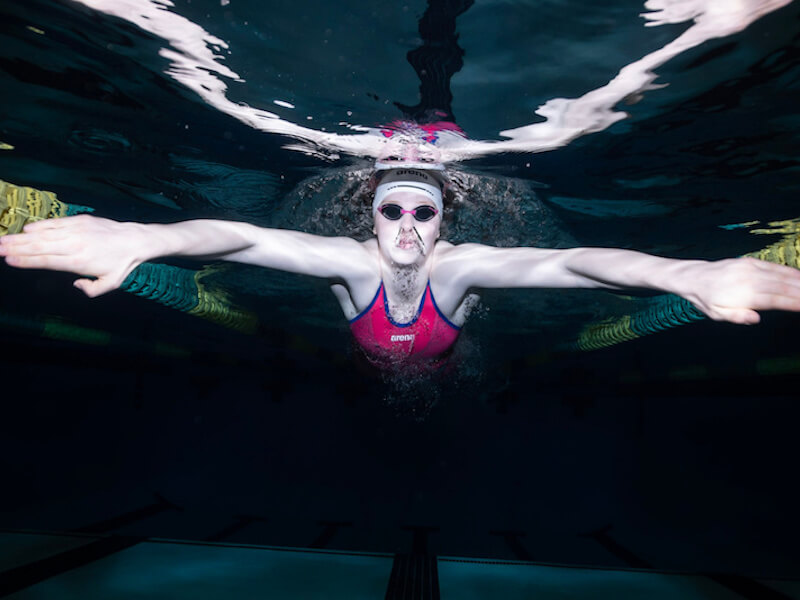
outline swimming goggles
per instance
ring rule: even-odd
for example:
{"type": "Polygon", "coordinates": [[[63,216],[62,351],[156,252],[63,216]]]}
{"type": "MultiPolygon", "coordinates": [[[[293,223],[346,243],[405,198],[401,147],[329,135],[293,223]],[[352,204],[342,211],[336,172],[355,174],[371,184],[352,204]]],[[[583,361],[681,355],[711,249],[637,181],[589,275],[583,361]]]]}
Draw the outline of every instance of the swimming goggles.
{"type": "Polygon", "coordinates": [[[404,210],[400,205],[390,203],[381,205],[378,210],[383,216],[389,220],[399,220],[405,214],[412,214],[417,221],[422,222],[429,221],[437,215],[439,211],[434,207],[426,205],[421,205],[411,210],[404,210]]]}

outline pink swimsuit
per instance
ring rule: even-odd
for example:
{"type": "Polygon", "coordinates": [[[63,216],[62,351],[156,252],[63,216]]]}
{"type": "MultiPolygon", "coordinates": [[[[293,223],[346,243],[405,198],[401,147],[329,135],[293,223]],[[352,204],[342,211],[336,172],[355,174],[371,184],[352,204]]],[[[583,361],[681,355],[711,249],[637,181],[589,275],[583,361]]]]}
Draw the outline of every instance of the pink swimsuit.
{"type": "Polygon", "coordinates": [[[449,321],[441,312],[435,302],[429,281],[424,292],[416,315],[409,323],[396,323],[390,315],[382,281],[378,291],[369,306],[351,321],[350,326],[355,339],[372,361],[378,363],[423,359],[431,360],[439,357],[452,347],[459,334],[460,328],[449,321]]]}

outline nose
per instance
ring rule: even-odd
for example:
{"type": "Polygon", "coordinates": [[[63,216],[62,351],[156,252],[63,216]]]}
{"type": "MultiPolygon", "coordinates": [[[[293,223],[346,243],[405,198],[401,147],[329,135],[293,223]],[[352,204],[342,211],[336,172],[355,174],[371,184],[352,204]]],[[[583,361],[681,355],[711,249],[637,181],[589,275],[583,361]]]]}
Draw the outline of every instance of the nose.
{"type": "Polygon", "coordinates": [[[400,223],[401,228],[405,230],[411,230],[414,226],[415,219],[412,213],[406,213],[401,216],[400,223]]]}

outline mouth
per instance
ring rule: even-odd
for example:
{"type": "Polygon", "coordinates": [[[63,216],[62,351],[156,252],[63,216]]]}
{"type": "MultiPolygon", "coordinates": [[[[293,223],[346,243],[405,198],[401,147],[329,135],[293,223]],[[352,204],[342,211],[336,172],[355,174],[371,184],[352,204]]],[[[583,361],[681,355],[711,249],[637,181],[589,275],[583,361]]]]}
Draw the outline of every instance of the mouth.
{"type": "Polygon", "coordinates": [[[414,226],[409,233],[409,231],[399,231],[395,241],[396,248],[406,251],[419,251],[424,257],[427,253],[426,250],[426,246],[421,236],[414,226]]]}
{"type": "Polygon", "coordinates": [[[396,241],[396,246],[401,249],[406,250],[414,250],[419,248],[419,243],[416,237],[406,236],[399,237],[396,241]]]}

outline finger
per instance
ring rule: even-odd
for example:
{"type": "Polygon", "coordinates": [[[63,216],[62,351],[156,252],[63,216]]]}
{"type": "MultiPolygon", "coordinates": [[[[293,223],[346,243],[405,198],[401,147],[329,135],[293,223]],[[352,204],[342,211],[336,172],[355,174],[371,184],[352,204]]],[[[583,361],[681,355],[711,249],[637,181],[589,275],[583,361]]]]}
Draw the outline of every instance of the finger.
{"type": "MultiPolygon", "coordinates": [[[[769,279],[770,280],[760,281],[755,284],[751,290],[752,303],[761,305],[769,302],[776,297],[783,297],[800,299],[800,285],[792,281],[769,279]]],[[[747,300],[743,304],[751,304],[747,300]]]]}
{"type": "Polygon", "coordinates": [[[747,284],[754,293],[796,296],[800,295],[800,271],[789,267],[784,267],[780,265],[772,265],[781,269],[774,268],[763,271],[759,270],[756,277],[752,277],[747,284]]]}
{"type": "Polygon", "coordinates": [[[76,266],[74,258],[68,255],[16,255],[6,256],[5,260],[8,265],[16,268],[29,269],[44,269],[60,271],[77,272],[81,271],[76,266]]]}
{"type": "Polygon", "coordinates": [[[785,293],[791,295],[800,293],[800,271],[798,271],[798,276],[783,276],[778,279],[779,284],[785,291],[785,293]]]}
{"type": "Polygon", "coordinates": [[[65,225],[70,226],[70,217],[65,217],[63,218],[55,218],[45,219],[28,223],[23,227],[23,231],[26,233],[49,230],[64,228],[65,225]]]}
{"type": "Polygon", "coordinates": [[[29,237],[24,234],[20,233],[15,234],[8,234],[0,236],[0,247],[8,247],[18,243],[24,238],[29,237]]]}
{"type": "Polygon", "coordinates": [[[20,233],[18,234],[11,234],[3,236],[0,240],[0,246],[7,249],[14,249],[26,246],[32,242],[32,236],[27,234],[20,233]]]}
{"type": "Polygon", "coordinates": [[[764,272],[772,273],[792,279],[800,279],[800,269],[793,266],[774,263],[761,260],[755,260],[751,263],[764,272]]]}
{"type": "Polygon", "coordinates": [[[0,237],[0,247],[11,247],[15,248],[25,246],[42,240],[53,241],[58,241],[72,238],[69,233],[63,230],[57,229],[51,230],[38,231],[33,233],[28,233],[8,234],[0,237]]]}
{"type": "Polygon", "coordinates": [[[53,228],[38,230],[32,233],[27,232],[20,237],[25,238],[32,240],[36,239],[49,240],[61,240],[74,238],[75,234],[71,228],[53,228]]]}
{"type": "Polygon", "coordinates": [[[38,254],[76,254],[80,242],[75,237],[59,231],[47,231],[31,235],[27,234],[0,239],[0,256],[34,256],[38,254]]]}
{"type": "Polygon", "coordinates": [[[77,250],[76,245],[76,241],[72,239],[42,239],[38,238],[13,240],[0,244],[0,256],[15,257],[30,257],[52,255],[65,255],[76,254],[77,250]]]}
{"type": "Polygon", "coordinates": [[[796,294],[768,293],[756,294],[753,303],[753,308],[763,310],[779,310],[800,312],[800,297],[796,294]]]}
{"type": "Polygon", "coordinates": [[[759,314],[754,310],[743,308],[732,309],[730,308],[722,308],[715,311],[719,318],[719,319],[738,324],[745,325],[751,325],[758,324],[761,319],[759,314]]]}
{"type": "Polygon", "coordinates": [[[73,284],[76,288],[82,291],[88,297],[93,298],[106,293],[115,289],[115,286],[108,284],[105,280],[101,279],[92,280],[83,278],[76,280],[73,284]]]}

